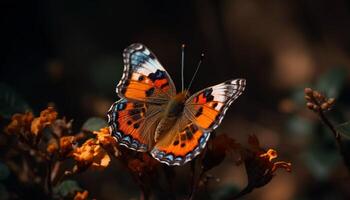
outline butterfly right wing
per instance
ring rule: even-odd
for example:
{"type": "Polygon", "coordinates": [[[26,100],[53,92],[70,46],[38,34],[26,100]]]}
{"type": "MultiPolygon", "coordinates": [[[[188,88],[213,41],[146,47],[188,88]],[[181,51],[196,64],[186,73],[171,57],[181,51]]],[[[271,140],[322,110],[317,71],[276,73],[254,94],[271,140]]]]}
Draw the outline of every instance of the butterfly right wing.
{"type": "Polygon", "coordinates": [[[206,132],[201,129],[193,122],[183,115],[174,126],[160,141],[155,144],[154,148],[150,152],[153,157],[160,162],[164,163],[170,166],[179,165],[183,165],[188,162],[201,153],[205,146],[210,136],[210,132],[206,132]]]}
{"type": "Polygon", "coordinates": [[[189,118],[202,129],[208,132],[210,132],[217,128],[223,119],[227,110],[232,103],[242,94],[245,88],[246,84],[246,79],[232,79],[220,84],[206,88],[194,94],[186,101],[185,112],[186,116],[189,118]]]}
{"type": "Polygon", "coordinates": [[[162,106],[156,105],[152,105],[142,102],[130,101],[126,99],[121,99],[113,104],[109,110],[107,115],[108,117],[108,122],[112,136],[116,139],[119,144],[125,146],[130,149],[138,151],[144,152],[148,151],[149,147],[153,146],[154,140],[154,133],[157,125],[160,119],[162,111],[162,106]]]}

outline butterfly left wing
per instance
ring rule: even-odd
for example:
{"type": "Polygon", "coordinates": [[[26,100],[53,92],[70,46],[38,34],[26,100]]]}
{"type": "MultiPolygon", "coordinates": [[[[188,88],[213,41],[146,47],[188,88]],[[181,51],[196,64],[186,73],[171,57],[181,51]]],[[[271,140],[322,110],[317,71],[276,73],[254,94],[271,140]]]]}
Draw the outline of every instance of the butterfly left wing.
{"type": "Polygon", "coordinates": [[[245,89],[246,83],[245,79],[236,79],[232,80],[229,80],[223,83],[210,87],[204,89],[198,92],[193,95],[186,101],[185,108],[185,114],[197,125],[202,129],[210,132],[218,127],[231,103],[235,101],[242,93],[245,89]]]}
{"type": "Polygon", "coordinates": [[[111,132],[112,136],[117,140],[119,144],[127,147],[134,150],[144,152],[148,151],[151,146],[153,146],[154,140],[154,133],[157,124],[161,116],[162,110],[160,106],[156,105],[147,104],[143,102],[136,102],[129,101],[125,99],[121,99],[113,104],[107,114],[108,118],[108,122],[111,132]]]}
{"type": "Polygon", "coordinates": [[[118,94],[121,99],[112,105],[108,113],[109,124],[112,134],[120,144],[137,151],[147,151],[150,147],[154,145],[154,134],[157,124],[162,116],[163,111],[170,98],[176,94],[175,86],[169,75],[151,51],[142,44],[132,44],[124,50],[123,56],[125,65],[123,75],[116,89],[118,94]]]}
{"type": "Polygon", "coordinates": [[[174,84],[168,73],[166,71],[152,52],[148,48],[141,44],[136,43],[131,45],[124,50],[123,56],[125,65],[123,75],[117,87],[117,92],[120,97],[123,98],[139,101],[150,103],[161,104],[167,103],[170,98],[176,94],[176,89],[174,84]]]}

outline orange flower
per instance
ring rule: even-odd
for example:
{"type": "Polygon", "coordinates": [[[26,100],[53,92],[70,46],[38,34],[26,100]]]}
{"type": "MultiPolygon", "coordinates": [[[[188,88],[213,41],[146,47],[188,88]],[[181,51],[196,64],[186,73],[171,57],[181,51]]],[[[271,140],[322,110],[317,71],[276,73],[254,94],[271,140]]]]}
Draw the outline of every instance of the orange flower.
{"type": "Polygon", "coordinates": [[[277,152],[272,149],[266,151],[262,148],[261,148],[257,137],[253,135],[249,137],[248,141],[250,145],[250,148],[244,149],[242,153],[242,158],[244,162],[248,178],[248,184],[245,190],[250,191],[256,188],[261,187],[269,183],[275,174],[275,172],[278,168],[282,168],[291,173],[291,163],[283,161],[273,162],[273,159],[277,158],[277,152]]]}
{"type": "Polygon", "coordinates": [[[107,146],[111,144],[115,144],[116,142],[116,140],[110,135],[109,128],[107,127],[103,128],[102,128],[98,131],[94,131],[93,134],[95,134],[97,138],[98,142],[104,146],[107,146]]]}
{"type": "Polygon", "coordinates": [[[73,146],[74,143],[76,139],[75,140],[75,136],[65,136],[61,138],[60,139],[60,147],[61,151],[68,151],[72,150],[73,146]]]}
{"type": "Polygon", "coordinates": [[[88,198],[88,191],[86,190],[82,192],[77,192],[74,198],[74,200],[87,200],[88,198]]]}
{"type": "Polygon", "coordinates": [[[145,172],[149,173],[154,172],[154,171],[159,164],[159,162],[154,159],[147,153],[141,153],[141,157],[139,158],[130,158],[128,161],[127,165],[130,170],[134,173],[139,175],[140,176],[144,174],[145,172]]]}
{"type": "MultiPolygon", "coordinates": [[[[65,136],[61,138],[60,139],[60,148],[59,146],[61,156],[65,156],[69,154],[73,149],[73,146],[76,141],[76,137],[74,136],[65,136]]],[[[47,152],[49,152],[51,154],[57,151],[58,149],[58,147],[56,139],[51,139],[47,147],[47,152]]]]}
{"type": "Polygon", "coordinates": [[[106,152],[98,143],[96,139],[89,139],[80,147],[76,149],[73,153],[73,157],[78,163],[78,167],[83,168],[89,167],[91,166],[95,168],[104,168],[108,166],[110,162],[110,158],[108,154],[106,152]]]}
{"type": "Polygon", "coordinates": [[[43,110],[40,114],[40,116],[36,118],[32,121],[31,128],[31,132],[36,136],[48,125],[50,125],[55,119],[56,121],[57,116],[57,112],[55,111],[53,107],[48,107],[47,109],[43,110]]]}
{"type": "Polygon", "coordinates": [[[120,152],[118,147],[119,147],[116,141],[111,135],[108,127],[104,127],[106,128],[102,128],[98,131],[94,131],[93,133],[95,134],[99,144],[105,149],[109,152],[114,154],[113,155],[116,157],[120,156],[121,153],[120,152]]]}
{"type": "Polygon", "coordinates": [[[47,147],[46,150],[49,154],[52,154],[58,150],[58,146],[56,141],[55,139],[51,139],[50,142],[49,142],[47,147]]]}
{"type": "Polygon", "coordinates": [[[23,114],[14,114],[12,117],[10,124],[5,128],[5,132],[8,134],[22,134],[26,133],[30,131],[31,124],[34,118],[33,114],[31,112],[27,112],[23,114]]]}
{"type": "Polygon", "coordinates": [[[271,161],[276,158],[278,157],[277,152],[273,149],[269,149],[266,153],[260,154],[260,158],[267,161],[268,159],[269,163],[269,168],[272,174],[279,168],[282,168],[289,172],[291,172],[291,163],[283,161],[273,162],[271,161]]]}

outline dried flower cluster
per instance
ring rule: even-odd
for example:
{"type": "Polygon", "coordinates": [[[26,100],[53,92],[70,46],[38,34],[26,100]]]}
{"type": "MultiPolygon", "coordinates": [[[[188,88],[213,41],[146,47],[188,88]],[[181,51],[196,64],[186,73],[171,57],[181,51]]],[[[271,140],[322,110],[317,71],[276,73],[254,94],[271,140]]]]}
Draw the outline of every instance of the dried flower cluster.
{"type": "MultiPolygon", "coordinates": [[[[28,152],[32,155],[40,157],[36,165],[47,165],[47,173],[40,179],[44,185],[48,198],[53,198],[60,199],[65,197],[59,194],[53,194],[56,192],[52,188],[57,186],[69,175],[80,173],[88,169],[103,169],[109,166],[112,157],[116,158],[132,176],[141,190],[141,198],[146,199],[150,196],[154,187],[159,187],[160,183],[159,176],[163,172],[170,187],[176,174],[175,169],[164,165],[160,163],[147,153],[142,153],[133,151],[118,145],[116,141],[111,135],[108,128],[102,128],[97,131],[92,131],[87,134],[87,130],[76,134],[72,134],[72,121],[67,122],[65,118],[58,118],[58,114],[53,107],[49,107],[41,112],[39,117],[35,117],[31,112],[13,115],[11,122],[4,128],[8,136],[13,137],[19,140],[18,147],[20,151],[28,152]],[[74,160],[74,168],[61,170],[61,162],[69,159],[74,160]],[[63,174],[57,175],[63,171],[63,174]]],[[[240,160],[239,164],[245,164],[247,175],[248,173],[248,184],[249,192],[246,188],[246,193],[251,192],[254,188],[263,186],[269,182],[278,168],[283,168],[291,172],[291,164],[283,161],[273,163],[273,159],[277,157],[277,151],[270,149],[266,151],[259,146],[258,139],[254,136],[249,138],[250,148],[244,148],[233,139],[224,133],[216,136],[214,132],[206,148],[200,156],[191,162],[192,168],[191,176],[192,178],[189,199],[193,199],[196,191],[207,184],[210,177],[206,175],[207,171],[221,164],[227,155],[231,155],[235,154],[240,160]]],[[[88,191],[74,191],[74,195],[70,198],[77,200],[83,200],[88,198],[88,191]]],[[[170,189],[169,194],[173,194],[172,189],[170,189]]],[[[37,176],[43,176],[38,173],[37,176]]],[[[244,191],[238,194],[242,195],[244,191]]]]}
{"type": "MultiPolygon", "coordinates": [[[[33,174],[33,180],[38,180],[44,185],[48,198],[62,198],[53,192],[53,187],[60,184],[62,180],[58,180],[62,160],[74,159],[76,164],[73,170],[65,170],[67,174],[80,172],[90,167],[95,168],[103,168],[107,167],[110,161],[110,157],[102,147],[107,146],[109,142],[116,142],[110,137],[107,127],[94,133],[98,136],[95,138],[86,139],[86,135],[82,133],[72,134],[72,121],[67,122],[65,118],[58,119],[58,114],[53,107],[49,107],[40,113],[40,116],[35,117],[32,112],[27,112],[23,114],[13,114],[10,124],[5,127],[4,131],[10,138],[14,138],[14,145],[16,149],[23,152],[27,152],[29,156],[33,156],[37,162],[32,164],[36,166],[47,165],[47,171],[44,175],[33,171],[28,173],[33,174]],[[85,139],[81,146],[77,144],[85,139]]],[[[87,199],[88,194],[87,190],[81,193],[78,191],[73,199],[87,199]]],[[[28,178],[25,180],[29,181],[32,179],[28,178]]],[[[20,174],[18,176],[24,176],[20,174]]]]}
{"type": "Polygon", "coordinates": [[[331,108],[335,102],[335,99],[333,98],[328,98],[319,92],[320,91],[313,90],[310,88],[305,88],[304,92],[305,94],[305,98],[307,102],[306,105],[309,109],[314,111],[315,112],[326,111],[330,109],[332,109],[331,108]]]}

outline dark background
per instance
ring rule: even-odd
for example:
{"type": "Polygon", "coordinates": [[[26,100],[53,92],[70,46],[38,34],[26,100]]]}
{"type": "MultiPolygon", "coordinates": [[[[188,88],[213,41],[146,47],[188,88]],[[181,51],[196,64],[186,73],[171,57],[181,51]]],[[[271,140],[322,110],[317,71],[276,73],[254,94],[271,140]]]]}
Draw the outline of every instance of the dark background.
{"type": "MultiPolygon", "coordinates": [[[[240,142],[245,142],[248,135],[253,133],[257,135],[265,147],[275,148],[279,153],[279,159],[293,162],[293,174],[279,173],[269,185],[254,192],[248,199],[338,199],[347,198],[345,181],[348,176],[339,156],[336,152],[331,134],[322,128],[313,114],[304,107],[302,88],[319,83],[321,79],[331,73],[330,84],[337,82],[335,91],[323,91],[340,97],[336,109],[340,113],[336,119],[340,123],[349,119],[349,92],[348,88],[350,59],[350,2],[341,0],[330,1],[292,0],[286,1],[260,0],[134,1],[13,1],[1,2],[1,13],[0,44],[2,51],[0,76],[2,82],[16,90],[36,113],[50,104],[54,104],[60,114],[74,120],[74,127],[77,131],[85,120],[93,116],[105,117],[106,112],[111,104],[118,99],[115,90],[123,69],[122,56],[123,49],[132,43],[139,42],[144,44],[152,50],[171,75],[178,89],[181,85],[180,74],[181,52],[181,44],[186,43],[185,66],[185,80],[188,85],[200,56],[201,51],[205,53],[205,59],[192,88],[192,93],[205,87],[219,83],[231,78],[247,78],[247,91],[232,106],[218,131],[228,133],[240,142]]],[[[84,188],[88,189],[93,197],[100,199],[121,199],[138,197],[136,186],[124,174],[126,181],[120,181],[119,171],[112,166],[107,171],[84,174],[80,181],[84,188]],[[126,192],[127,188],[134,188],[134,192],[126,192]]],[[[213,193],[219,188],[227,185],[242,188],[247,181],[242,168],[234,167],[228,158],[227,163],[211,173],[220,178],[220,183],[212,185],[213,193]]]]}

